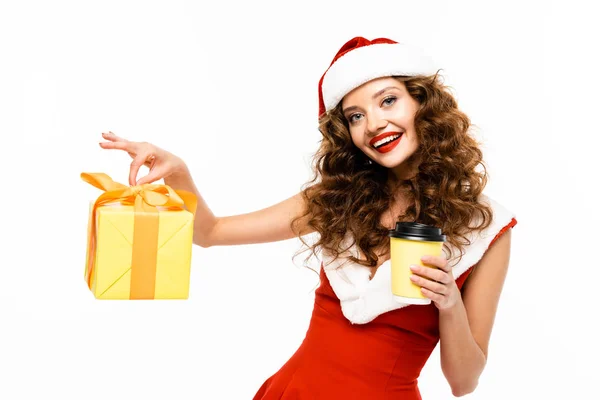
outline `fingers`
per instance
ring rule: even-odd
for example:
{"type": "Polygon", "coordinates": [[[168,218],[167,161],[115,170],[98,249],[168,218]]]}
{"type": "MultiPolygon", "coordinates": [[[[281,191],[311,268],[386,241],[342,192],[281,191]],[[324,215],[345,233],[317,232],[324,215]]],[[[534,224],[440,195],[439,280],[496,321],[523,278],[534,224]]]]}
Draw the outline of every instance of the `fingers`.
{"type": "Polygon", "coordinates": [[[102,132],[102,137],[108,141],[100,142],[99,146],[105,149],[114,149],[126,151],[133,159],[130,166],[129,183],[131,186],[153,182],[162,178],[158,170],[154,169],[154,165],[156,160],[156,148],[145,142],[133,142],[115,135],[111,130],[107,132],[102,132]],[[136,182],[138,173],[142,165],[147,165],[150,169],[150,173],[136,182]]]}
{"type": "Polygon", "coordinates": [[[411,275],[410,279],[414,283],[419,286],[428,290],[435,293],[444,294],[447,292],[447,287],[443,284],[426,279],[417,275],[411,275]]]}
{"type": "Polygon", "coordinates": [[[446,309],[453,307],[460,300],[460,291],[453,276],[452,269],[445,257],[441,256],[425,256],[421,258],[422,265],[411,265],[410,268],[413,273],[410,278],[414,284],[419,286],[421,291],[425,297],[431,299],[439,310],[446,309]]]}
{"type": "Polygon", "coordinates": [[[439,269],[430,267],[426,267],[415,265],[409,267],[413,273],[431,280],[445,284],[449,283],[451,278],[450,274],[447,273],[439,269]]]}
{"type": "Polygon", "coordinates": [[[102,132],[102,136],[106,139],[112,141],[124,142],[128,142],[129,141],[125,139],[117,136],[111,131],[107,131],[109,132],[102,132]]]}
{"type": "Polygon", "coordinates": [[[428,265],[434,266],[446,272],[448,272],[451,270],[450,266],[445,257],[441,256],[423,256],[421,259],[422,262],[428,265]]]}
{"type": "Polygon", "coordinates": [[[141,178],[137,181],[137,185],[147,184],[148,183],[152,183],[162,178],[162,177],[158,170],[156,169],[151,169],[148,175],[145,176],[141,178]]]}
{"type": "Polygon", "coordinates": [[[137,155],[133,160],[130,167],[129,184],[133,186],[141,183],[136,183],[138,173],[142,165],[146,164],[146,162],[154,159],[154,157],[150,152],[145,152],[137,155]]]}
{"type": "Polygon", "coordinates": [[[129,142],[124,142],[118,141],[114,142],[108,141],[110,142],[101,142],[99,143],[100,147],[104,148],[105,149],[117,149],[126,151],[135,154],[135,143],[129,142]]]}
{"type": "Polygon", "coordinates": [[[110,131],[108,132],[102,132],[102,137],[109,142],[100,142],[100,147],[107,149],[115,149],[124,150],[133,153],[133,151],[136,146],[136,144],[125,139],[117,136],[110,131]]]}
{"type": "Polygon", "coordinates": [[[442,304],[445,300],[445,296],[442,294],[437,293],[426,288],[422,287],[421,291],[426,297],[430,299],[437,304],[442,304]]]}

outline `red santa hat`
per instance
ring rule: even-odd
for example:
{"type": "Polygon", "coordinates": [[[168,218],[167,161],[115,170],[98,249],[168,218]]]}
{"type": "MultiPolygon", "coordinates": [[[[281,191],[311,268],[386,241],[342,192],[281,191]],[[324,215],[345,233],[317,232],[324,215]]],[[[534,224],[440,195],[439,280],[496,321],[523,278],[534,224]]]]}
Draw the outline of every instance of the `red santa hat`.
{"type": "Polygon", "coordinates": [[[363,84],[373,79],[387,76],[402,75],[406,76],[425,75],[434,75],[437,71],[437,67],[431,58],[426,55],[421,49],[385,38],[379,38],[371,41],[362,37],[355,37],[343,45],[334,58],[329,67],[319,81],[319,117],[336,106],[346,94],[363,84]]]}

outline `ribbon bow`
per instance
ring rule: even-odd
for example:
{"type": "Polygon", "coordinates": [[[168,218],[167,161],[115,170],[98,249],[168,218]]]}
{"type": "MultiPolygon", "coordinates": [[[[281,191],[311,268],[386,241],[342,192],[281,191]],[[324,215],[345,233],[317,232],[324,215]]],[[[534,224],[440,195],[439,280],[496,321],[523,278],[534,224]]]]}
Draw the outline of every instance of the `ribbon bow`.
{"type": "Polygon", "coordinates": [[[133,186],[127,186],[112,180],[106,173],[81,173],[82,180],[104,191],[96,200],[93,206],[90,224],[90,233],[88,239],[88,254],[85,273],[85,277],[88,287],[92,290],[92,278],[94,269],[96,240],[96,213],[99,206],[117,202],[126,205],[134,205],[134,229],[131,271],[131,280],[130,299],[152,299],[154,295],[156,268],[156,254],[158,247],[158,207],[170,210],[187,210],[195,215],[197,199],[193,193],[173,189],[167,185],[153,184],[145,184],[133,186]]]}

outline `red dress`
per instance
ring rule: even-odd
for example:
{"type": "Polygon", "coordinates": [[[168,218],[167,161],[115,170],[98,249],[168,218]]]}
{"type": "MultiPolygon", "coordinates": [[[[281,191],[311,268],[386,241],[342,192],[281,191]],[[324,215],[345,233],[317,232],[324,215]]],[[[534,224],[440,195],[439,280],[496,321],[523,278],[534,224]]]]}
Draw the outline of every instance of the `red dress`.
{"type": "MultiPolygon", "coordinates": [[[[321,399],[368,400],[420,400],[421,396],[417,384],[420,373],[439,340],[438,311],[434,304],[409,306],[381,314],[367,324],[353,324],[345,318],[340,307],[340,301],[333,290],[326,275],[321,267],[321,284],[315,294],[314,308],[306,336],[299,348],[286,364],[260,387],[253,400],[317,400],[321,399]]],[[[472,266],[456,280],[460,289],[472,270],[472,266]]],[[[517,223],[514,221],[497,234],[492,243],[507,229],[517,223]]]]}

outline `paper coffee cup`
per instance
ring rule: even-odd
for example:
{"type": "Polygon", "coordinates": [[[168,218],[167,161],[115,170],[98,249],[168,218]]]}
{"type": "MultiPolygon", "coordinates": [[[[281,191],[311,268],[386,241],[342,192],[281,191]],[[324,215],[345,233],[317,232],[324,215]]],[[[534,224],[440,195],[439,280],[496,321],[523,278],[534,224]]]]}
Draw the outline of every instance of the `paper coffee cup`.
{"type": "Polygon", "coordinates": [[[432,226],[411,222],[397,222],[395,229],[389,231],[388,235],[390,238],[391,284],[391,289],[395,300],[401,303],[423,305],[431,304],[431,300],[427,298],[422,294],[420,286],[413,283],[409,277],[414,274],[410,269],[410,265],[418,265],[430,267],[422,263],[421,257],[426,255],[437,256],[442,256],[443,244],[446,240],[446,236],[442,234],[441,229],[432,226]]]}

